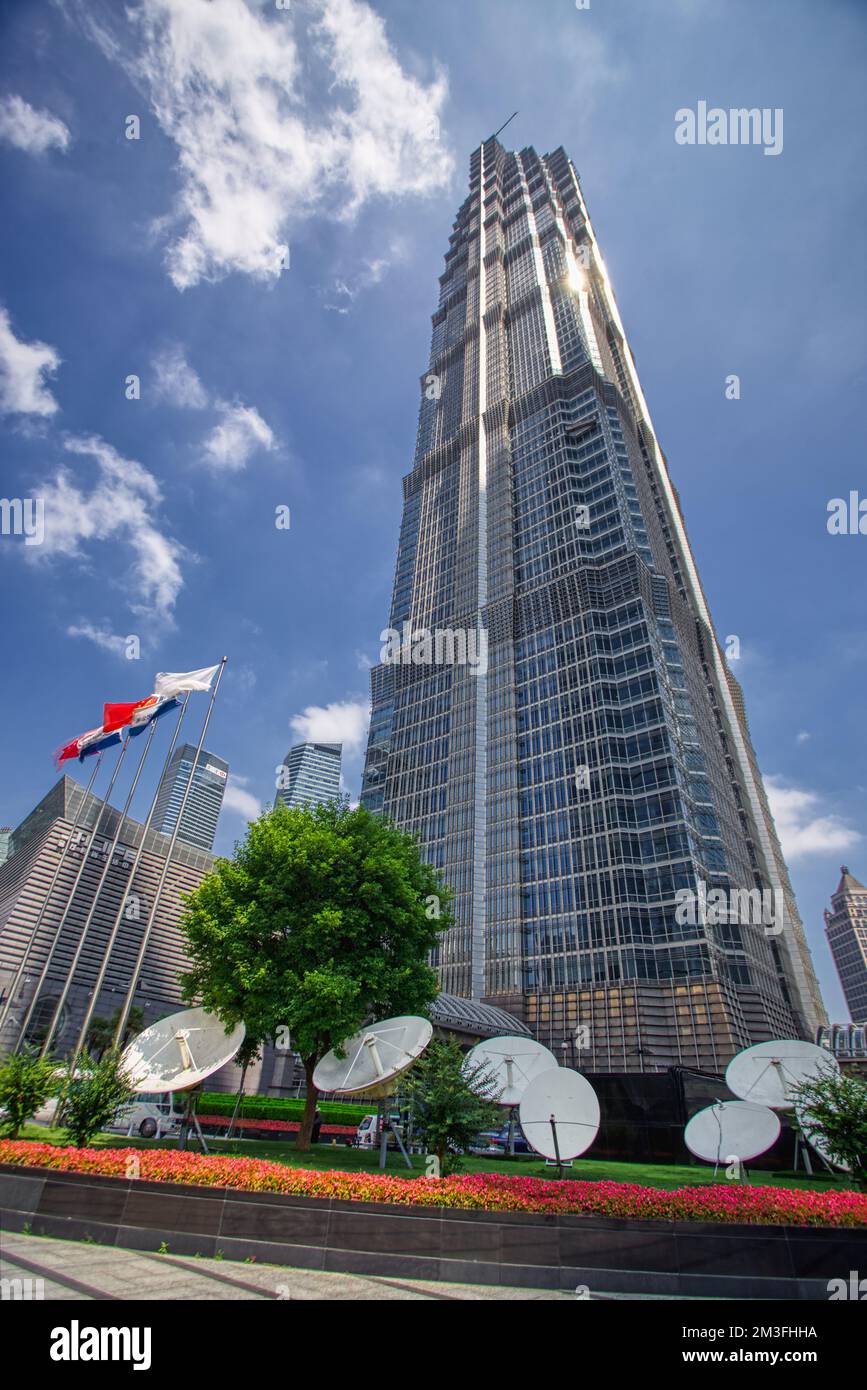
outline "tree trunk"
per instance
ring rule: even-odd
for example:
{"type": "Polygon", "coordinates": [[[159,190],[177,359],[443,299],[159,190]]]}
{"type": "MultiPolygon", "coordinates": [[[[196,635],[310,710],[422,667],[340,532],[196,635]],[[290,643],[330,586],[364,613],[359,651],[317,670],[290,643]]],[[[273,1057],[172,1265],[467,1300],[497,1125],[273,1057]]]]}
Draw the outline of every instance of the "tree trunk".
{"type": "Polygon", "coordinates": [[[296,1146],[298,1151],[309,1151],[311,1144],[312,1129],[319,1093],[313,1082],[313,1075],[317,1058],[305,1058],[303,1062],[306,1081],[306,1102],[296,1146]]]}
{"type": "Polygon", "coordinates": [[[228,1129],[225,1137],[228,1139],[232,1137],[235,1124],[241,1104],[244,1093],[245,1079],[249,1063],[245,1061],[242,1066],[242,1071],[239,1086],[235,1104],[228,1129]]]}

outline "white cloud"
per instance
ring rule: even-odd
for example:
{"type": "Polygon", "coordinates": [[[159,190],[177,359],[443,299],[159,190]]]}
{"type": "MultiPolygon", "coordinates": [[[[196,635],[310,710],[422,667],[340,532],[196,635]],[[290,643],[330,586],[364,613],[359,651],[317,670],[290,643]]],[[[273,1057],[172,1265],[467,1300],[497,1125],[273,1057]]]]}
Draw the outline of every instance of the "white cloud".
{"type": "Polygon", "coordinates": [[[126,659],[127,653],[128,636],[115,634],[106,622],[98,627],[87,620],[67,627],[67,635],[72,637],[85,639],[91,641],[102,650],[126,659]]]}
{"type": "Polygon", "coordinates": [[[70,142],[70,131],[63,121],[46,110],[37,110],[15,93],[0,98],[0,139],[28,153],[41,154],[52,148],[66,150],[70,142]]]}
{"type": "Polygon", "coordinates": [[[147,97],[162,129],[175,144],[180,187],[172,214],[159,224],[174,235],[165,255],[169,274],[179,290],[238,271],[263,280],[279,278],[290,231],[322,212],[347,221],[371,198],[427,195],[447,185],[454,162],[440,139],[439,115],[448,88],[441,72],[427,85],[405,72],[389,43],[383,21],[365,0],[322,0],[285,10],[247,5],[243,0],[149,0],[125,14],[124,28],[107,12],[103,23],[81,2],[76,9],[82,23],[109,58],[122,64],[147,97]]]}
{"type": "Polygon", "coordinates": [[[130,609],[149,618],[171,621],[174,606],[183,584],[180,562],[184,552],[180,544],[162,533],[155,516],[162,496],[156,478],[138,462],[125,458],[98,436],[66,438],[64,447],[71,453],[95,460],[99,475],[92,489],[82,488],[68,469],[60,467],[54,477],[38,488],[45,505],[45,542],[30,551],[36,561],[61,556],[73,559],[87,560],[87,547],[94,542],[117,541],[133,553],[133,562],[126,577],[118,570],[118,580],[124,579],[131,596],[130,609]]]}
{"type": "Polygon", "coordinates": [[[861,841],[862,836],[835,813],[822,813],[822,800],[816,792],[784,784],[779,778],[766,777],[765,785],[772,813],[785,858],[793,861],[817,854],[835,853],[849,849],[861,841]]]}
{"type": "Polygon", "coordinates": [[[158,397],[180,408],[203,409],[209,404],[209,396],[198,375],[187,361],[182,347],[176,344],[168,347],[155,355],[152,361],[154,376],[154,387],[158,397]]]}
{"type": "Polygon", "coordinates": [[[218,407],[222,418],[203,442],[203,458],[206,464],[215,471],[237,471],[245,468],[250,456],[259,448],[270,451],[275,447],[275,438],[272,430],[254,407],[237,403],[219,402],[218,407]]]}
{"type": "Polygon", "coordinates": [[[55,349],[49,345],[38,341],[27,343],[16,338],[7,311],[0,307],[0,413],[52,416],[58,409],[57,402],[45,386],[44,376],[55,373],[61,361],[55,349]]]}
{"type": "Polygon", "coordinates": [[[339,300],[339,303],[328,302],[323,306],[326,310],[343,314],[349,313],[351,306],[362,292],[382,282],[392,263],[391,259],[384,257],[371,260],[365,260],[361,268],[350,277],[336,278],[327,292],[339,300]]]}
{"type": "Polygon", "coordinates": [[[291,733],[301,742],[326,742],[343,744],[344,757],[352,758],[365,748],[370,714],[368,702],[356,701],[332,702],[324,707],[312,705],[290,719],[291,733]]]}
{"type": "Polygon", "coordinates": [[[246,789],[249,779],[230,772],[224,794],[223,808],[231,812],[237,813],[247,820],[255,820],[261,813],[262,807],[258,799],[246,789]]]}
{"type": "Polygon", "coordinates": [[[795,740],[798,745],[802,745],[811,739],[811,734],[807,731],[803,730],[798,732],[795,740]]]}

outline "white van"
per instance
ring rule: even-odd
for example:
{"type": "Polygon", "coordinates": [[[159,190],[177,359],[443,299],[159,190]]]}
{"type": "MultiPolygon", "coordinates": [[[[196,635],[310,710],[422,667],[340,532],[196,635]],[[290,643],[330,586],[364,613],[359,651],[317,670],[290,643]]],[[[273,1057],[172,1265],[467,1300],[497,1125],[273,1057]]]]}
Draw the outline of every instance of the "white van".
{"type": "Polygon", "coordinates": [[[144,1138],[159,1138],[166,1134],[177,1134],[185,1111],[184,1098],[176,1093],[138,1093],[131,1101],[116,1112],[114,1119],[106,1128],[110,1132],[122,1133],[129,1136],[138,1135],[144,1138]]]}
{"type": "MultiPolygon", "coordinates": [[[[139,1093],[117,1111],[112,1122],[105,1127],[107,1132],[118,1133],[130,1136],[138,1135],[144,1138],[158,1138],[165,1134],[177,1134],[184,1114],[184,1101],[181,1095],[170,1093],[139,1093]]],[[[56,1122],[60,1098],[54,1095],[31,1118],[30,1122],[40,1126],[53,1127],[56,1122]]],[[[62,1070],[58,1070],[56,1074],[59,1083],[63,1076],[62,1070]]]]}

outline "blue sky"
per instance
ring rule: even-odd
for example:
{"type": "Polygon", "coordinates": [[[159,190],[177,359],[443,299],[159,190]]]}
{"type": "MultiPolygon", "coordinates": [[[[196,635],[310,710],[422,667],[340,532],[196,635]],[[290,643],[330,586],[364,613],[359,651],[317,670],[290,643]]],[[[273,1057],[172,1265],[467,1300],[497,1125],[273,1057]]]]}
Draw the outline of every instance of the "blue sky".
{"type": "Polygon", "coordinates": [[[234,772],[217,847],[228,851],[257,805],[273,798],[274,768],[299,736],[343,738],[347,790],[357,796],[364,746],[368,677],[388,615],[403,477],[412,462],[419,389],[448,232],[465,191],[470,152],[517,108],[510,143],[567,149],[576,163],[721,636],[737,635],[749,717],[831,1015],[847,1017],[820,923],[842,861],[867,880],[865,536],[827,534],[827,502],[867,486],[864,462],[865,304],[864,81],[867,11],[857,0],[595,0],[583,11],[570,0],[289,0],[141,0],[133,5],[19,0],[0,19],[0,166],[8,206],[0,230],[0,420],[5,496],[46,498],[45,544],[0,536],[6,662],[0,687],[0,822],[16,824],[53,783],[52,749],[99,722],[102,702],[149,695],[154,671],[186,669],[230,658],[208,741],[234,772]],[[784,150],[677,145],[674,112],[698,104],[784,109],[784,150]],[[127,661],[120,638],[139,636],[141,659],[127,661]],[[726,400],[725,377],[740,376],[741,399],[726,400]],[[126,399],[125,379],[140,377],[141,399],[126,399]],[[292,511],[288,531],[273,525],[279,505],[292,511]],[[140,119],[140,139],[126,139],[129,115],[140,119]]]}

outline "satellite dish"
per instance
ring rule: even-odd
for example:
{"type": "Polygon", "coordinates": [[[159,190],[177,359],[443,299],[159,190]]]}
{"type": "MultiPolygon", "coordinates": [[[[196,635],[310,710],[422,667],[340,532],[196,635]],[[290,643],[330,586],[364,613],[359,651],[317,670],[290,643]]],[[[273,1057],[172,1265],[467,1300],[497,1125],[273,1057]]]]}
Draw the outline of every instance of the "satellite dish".
{"type": "Polygon", "coordinates": [[[531,1038],[510,1035],[484,1040],[470,1050],[465,1059],[465,1067],[470,1068],[481,1064],[485,1066],[486,1074],[496,1081],[501,1094],[493,1098],[497,1104],[509,1107],[517,1105],[531,1080],[542,1072],[558,1068],[557,1059],[549,1049],[531,1038]]]}
{"type": "Polygon", "coordinates": [[[341,1046],[345,1056],[341,1059],[333,1049],[321,1059],[314,1071],[313,1083],[319,1091],[367,1095],[379,1099],[392,1093],[395,1079],[410,1067],[426,1048],[432,1036],[433,1028],[429,1020],[415,1016],[400,1016],[372,1024],[351,1037],[341,1046]]]}
{"type": "Polygon", "coordinates": [[[748,1048],[736,1055],[728,1065],[725,1076],[726,1084],[741,1099],[776,1109],[790,1109],[794,1106],[793,1090],[804,1081],[815,1079],[827,1071],[839,1072],[839,1064],[828,1050],[805,1041],[789,1039],[763,1042],[748,1048]]]}
{"type": "Polygon", "coordinates": [[[520,1100],[519,1111],[521,1127],[528,1142],[536,1152],[549,1159],[569,1160],[585,1152],[593,1142],[598,1132],[600,1120],[600,1105],[594,1089],[582,1075],[568,1068],[556,1067],[537,1074],[528,1084],[520,1100]],[[556,1144],[552,1122],[556,1128],[556,1144]]]}
{"type": "Polygon", "coordinates": [[[691,1153],[702,1160],[716,1164],[725,1163],[734,1157],[744,1162],[770,1149],[779,1137],[781,1126],[779,1118],[770,1108],[753,1102],[730,1101],[716,1102],[694,1114],[685,1127],[684,1140],[691,1153]]]}
{"type": "Polygon", "coordinates": [[[795,1112],[798,1124],[804,1136],[813,1149],[829,1164],[847,1172],[851,1172],[851,1165],[835,1157],[828,1148],[827,1141],[806,1107],[796,1105],[795,1112]]]}
{"type": "Polygon", "coordinates": [[[216,1071],[235,1056],[246,1035],[245,1024],[239,1023],[228,1035],[221,1021],[204,1009],[197,1007],[172,1014],[152,1025],[134,1038],[123,1051],[122,1061],[136,1091],[143,1092],[175,1091],[191,1088],[216,1071]]]}

